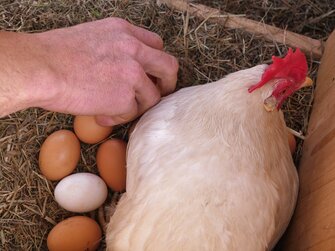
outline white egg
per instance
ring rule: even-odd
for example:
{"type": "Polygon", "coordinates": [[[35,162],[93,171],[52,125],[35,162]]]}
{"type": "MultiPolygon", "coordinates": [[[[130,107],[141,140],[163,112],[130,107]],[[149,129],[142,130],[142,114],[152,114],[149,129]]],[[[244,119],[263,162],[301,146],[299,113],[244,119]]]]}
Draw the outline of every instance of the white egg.
{"type": "Polygon", "coordinates": [[[91,211],[96,209],[100,207],[104,202],[106,200],[108,191],[105,183],[99,176],[89,173],[77,173],[66,177],[59,182],[56,187],[54,192],[55,198],[59,205],[65,209],[72,212],[82,213],[91,211]]]}

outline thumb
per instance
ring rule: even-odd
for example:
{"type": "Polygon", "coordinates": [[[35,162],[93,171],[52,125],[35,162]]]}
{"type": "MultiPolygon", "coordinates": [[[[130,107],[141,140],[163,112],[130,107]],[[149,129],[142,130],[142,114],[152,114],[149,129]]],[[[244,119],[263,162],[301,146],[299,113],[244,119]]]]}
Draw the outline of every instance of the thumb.
{"type": "Polygon", "coordinates": [[[103,126],[113,126],[121,124],[124,124],[131,121],[135,119],[135,117],[133,116],[118,115],[112,116],[99,115],[95,117],[96,122],[100,125],[103,126]]]}

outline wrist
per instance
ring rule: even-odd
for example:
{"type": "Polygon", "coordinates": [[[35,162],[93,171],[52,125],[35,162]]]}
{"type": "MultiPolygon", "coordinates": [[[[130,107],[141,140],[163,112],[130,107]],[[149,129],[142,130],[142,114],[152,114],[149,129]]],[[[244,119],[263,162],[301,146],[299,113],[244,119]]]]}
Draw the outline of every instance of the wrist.
{"type": "Polygon", "coordinates": [[[31,107],[42,107],[56,96],[59,91],[53,84],[55,81],[55,74],[48,61],[53,57],[48,57],[47,52],[40,39],[38,34],[28,34],[8,32],[0,32],[0,62],[2,62],[0,69],[0,116],[4,116],[19,110],[31,107]]]}
{"type": "Polygon", "coordinates": [[[57,102],[61,92],[62,92],[63,81],[57,71],[57,67],[55,67],[55,61],[57,61],[57,55],[54,55],[54,50],[50,46],[47,39],[44,35],[46,33],[38,33],[34,34],[24,34],[26,43],[28,43],[30,47],[29,56],[32,59],[24,65],[25,69],[29,71],[29,77],[24,80],[23,91],[26,95],[23,97],[26,107],[35,107],[46,108],[52,106],[52,104],[57,102]]]}

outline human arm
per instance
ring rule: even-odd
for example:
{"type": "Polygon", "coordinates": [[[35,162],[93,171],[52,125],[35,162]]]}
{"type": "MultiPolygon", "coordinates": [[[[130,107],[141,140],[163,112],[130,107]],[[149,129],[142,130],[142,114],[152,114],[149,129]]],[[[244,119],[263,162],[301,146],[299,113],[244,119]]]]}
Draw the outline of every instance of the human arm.
{"type": "Polygon", "coordinates": [[[112,125],[130,121],[158,102],[161,96],[172,92],[175,87],[178,68],[177,60],[163,51],[163,42],[158,35],[130,24],[122,19],[110,18],[66,28],[35,34],[12,33],[4,32],[0,33],[0,114],[3,116],[15,111],[30,107],[40,107],[48,110],[79,115],[97,115],[100,123],[112,125]],[[150,76],[154,76],[158,81],[153,82],[150,76]]]}

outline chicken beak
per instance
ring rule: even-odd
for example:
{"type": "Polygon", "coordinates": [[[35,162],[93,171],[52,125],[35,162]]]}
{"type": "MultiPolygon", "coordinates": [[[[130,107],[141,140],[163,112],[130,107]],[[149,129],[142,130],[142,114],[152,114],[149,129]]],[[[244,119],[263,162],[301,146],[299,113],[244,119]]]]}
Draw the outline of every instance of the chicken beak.
{"type": "MultiPolygon", "coordinates": [[[[272,95],[270,96],[264,100],[264,107],[267,112],[271,112],[275,110],[278,106],[278,103],[281,101],[278,101],[278,99],[272,95]]],[[[306,77],[304,81],[301,85],[299,89],[300,89],[304,87],[312,86],[313,82],[312,78],[306,77]]]]}
{"type": "Polygon", "coordinates": [[[304,82],[303,83],[300,88],[312,86],[313,82],[313,80],[311,78],[307,77],[306,77],[304,82]]]}

